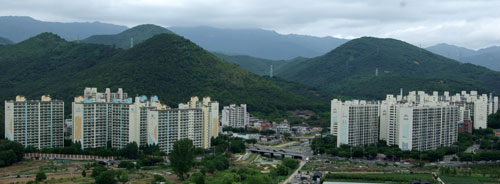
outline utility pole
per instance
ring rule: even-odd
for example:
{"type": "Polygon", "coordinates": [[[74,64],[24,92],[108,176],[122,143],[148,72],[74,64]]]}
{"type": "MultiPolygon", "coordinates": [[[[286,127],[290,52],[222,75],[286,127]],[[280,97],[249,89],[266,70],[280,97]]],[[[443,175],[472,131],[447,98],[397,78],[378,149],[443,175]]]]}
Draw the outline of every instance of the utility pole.
{"type": "Polygon", "coordinates": [[[270,68],[270,76],[272,79],[273,75],[273,66],[271,63],[270,68]]]}

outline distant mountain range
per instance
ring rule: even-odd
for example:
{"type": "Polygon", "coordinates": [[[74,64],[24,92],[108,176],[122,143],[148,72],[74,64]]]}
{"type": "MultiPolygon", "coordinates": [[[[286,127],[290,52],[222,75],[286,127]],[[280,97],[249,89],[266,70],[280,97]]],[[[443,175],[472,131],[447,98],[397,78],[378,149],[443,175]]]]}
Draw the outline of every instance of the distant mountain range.
{"type": "Polygon", "coordinates": [[[287,70],[277,74],[285,79],[310,85],[327,90],[332,93],[355,97],[373,99],[382,99],[387,94],[398,94],[401,87],[405,90],[443,91],[458,92],[462,90],[478,90],[482,92],[489,92],[500,93],[500,73],[475,65],[462,63],[435,54],[399,40],[391,39],[383,39],[367,37],[352,40],[324,55],[300,63],[287,70]]]}
{"type": "Polygon", "coordinates": [[[330,37],[319,37],[291,34],[285,35],[272,31],[260,29],[225,29],[209,27],[169,27],[168,29],[179,35],[191,40],[205,49],[210,51],[226,53],[234,55],[246,55],[265,59],[280,60],[286,60],[298,57],[314,57],[322,55],[348,41],[349,40],[330,37]]]}
{"type": "Polygon", "coordinates": [[[13,44],[13,42],[8,39],[1,37],[0,38],[0,45],[6,45],[13,44]]]}
{"type": "Polygon", "coordinates": [[[291,67],[296,64],[306,60],[309,58],[299,57],[288,60],[271,60],[259,58],[254,57],[245,55],[232,55],[215,52],[213,52],[214,55],[228,62],[236,64],[249,71],[258,75],[263,76],[270,76],[271,64],[273,68],[273,73],[279,73],[283,70],[285,70],[289,67],[291,67]]]}
{"type": "Polygon", "coordinates": [[[82,40],[83,42],[99,44],[110,45],[114,45],[120,48],[131,48],[134,44],[138,44],[154,36],[160,34],[165,33],[174,34],[169,30],[162,27],[150,24],[146,24],[144,25],[140,25],[124,31],[118,34],[108,35],[98,35],[90,36],[89,38],[82,40]]]}
{"type": "Polygon", "coordinates": [[[105,34],[115,34],[123,31],[127,29],[127,27],[118,25],[109,24],[97,22],[75,23],[70,23],[48,22],[36,20],[30,17],[20,16],[0,16],[0,36],[8,39],[16,43],[37,35],[44,32],[51,32],[55,34],[59,35],[63,38],[70,41],[79,39],[83,39],[88,37],[92,35],[105,34]]]}
{"type": "Polygon", "coordinates": [[[426,49],[434,53],[459,61],[467,63],[471,63],[477,65],[486,67],[493,70],[500,71],[500,46],[494,46],[478,50],[474,50],[447,44],[438,44],[427,48],[426,49]]]}

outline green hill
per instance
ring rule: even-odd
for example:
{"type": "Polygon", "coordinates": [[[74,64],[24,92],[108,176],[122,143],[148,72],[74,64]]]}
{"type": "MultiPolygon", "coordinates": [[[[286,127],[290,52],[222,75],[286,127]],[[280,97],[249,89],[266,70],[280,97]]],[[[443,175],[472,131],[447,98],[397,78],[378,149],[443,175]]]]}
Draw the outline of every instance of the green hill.
{"type": "Polygon", "coordinates": [[[302,109],[313,109],[324,102],[309,100],[305,97],[280,87],[270,80],[260,77],[245,70],[236,65],[225,62],[199,47],[188,40],[174,34],[160,34],[128,50],[117,49],[110,46],[84,43],[68,42],[53,34],[45,33],[17,44],[8,46],[0,50],[0,101],[14,99],[17,94],[24,94],[30,99],[39,99],[42,94],[50,94],[53,98],[65,100],[66,112],[70,112],[71,103],[74,96],[81,95],[85,87],[97,87],[102,89],[109,86],[113,91],[120,87],[133,96],[142,94],[151,95],[158,95],[161,101],[175,108],[178,103],[187,101],[192,95],[203,96],[210,96],[224,105],[231,103],[246,103],[253,115],[270,118],[281,116],[285,114],[287,110],[302,109]]]}
{"type": "Polygon", "coordinates": [[[270,74],[270,66],[273,65],[273,69],[274,73],[279,73],[283,69],[301,62],[307,60],[307,58],[299,57],[289,60],[271,60],[259,58],[254,57],[245,55],[230,55],[217,52],[213,52],[214,55],[222,59],[231,63],[236,64],[249,71],[258,75],[262,76],[270,74]]]}
{"type": "Polygon", "coordinates": [[[448,90],[452,92],[457,92],[461,90],[478,90],[482,92],[493,92],[498,94],[500,90],[500,73],[475,65],[462,63],[440,56],[401,41],[393,39],[383,39],[368,37],[364,37],[350,41],[326,54],[300,63],[277,75],[289,80],[311,85],[341,95],[368,98],[384,98],[386,94],[398,94],[401,87],[406,91],[412,90],[437,91],[448,90]]]}
{"type": "Polygon", "coordinates": [[[5,38],[1,37],[0,38],[0,45],[6,45],[13,44],[13,42],[5,38]]]}
{"type": "Polygon", "coordinates": [[[143,24],[145,25],[140,25],[126,30],[118,34],[112,35],[95,35],[85,39],[83,42],[90,43],[109,45],[114,45],[117,47],[126,49],[130,48],[131,44],[131,40],[133,37],[133,43],[136,45],[154,36],[159,34],[166,33],[173,34],[172,32],[165,28],[158,26],[150,24],[143,24]]]}

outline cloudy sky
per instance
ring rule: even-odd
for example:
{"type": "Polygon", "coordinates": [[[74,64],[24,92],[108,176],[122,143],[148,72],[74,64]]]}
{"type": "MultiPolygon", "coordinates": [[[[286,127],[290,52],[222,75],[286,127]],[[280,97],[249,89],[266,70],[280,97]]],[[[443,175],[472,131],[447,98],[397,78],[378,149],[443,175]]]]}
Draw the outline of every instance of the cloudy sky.
{"type": "Polygon", "coordinates": [[[301,34],[319,36],[331,36],[345,38],[354,38],[362,36],[390,37],[404,40],[413,44],[425,47],[438,43],[448,43],[475,49],[496,45],[500,45],[500,0],[345,0],[0,0],[0,16],[13,15],[31,16],[39,20],[64,22],[97,21],[132,26],[147,23],[152,23],[164,26],[197,26],[204,25],[225,28],[260,28],[272,30],[285,34],[301,34]]]}

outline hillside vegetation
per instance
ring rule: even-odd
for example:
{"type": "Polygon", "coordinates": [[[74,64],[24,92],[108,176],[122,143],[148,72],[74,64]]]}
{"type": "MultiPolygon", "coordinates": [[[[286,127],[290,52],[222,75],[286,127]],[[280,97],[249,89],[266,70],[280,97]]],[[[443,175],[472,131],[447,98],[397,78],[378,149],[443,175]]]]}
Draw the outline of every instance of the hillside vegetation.
{"type": "Polygon", "coordinates": [[[280,77],[305,84],[309,84],[336,94],[372,99],[379,99],[384,98],[386,94],[399,94],[400,87],[405,90],[444,91],[457,92],[463,90],[477,90],[481,92],[500,92],[500,73],[475,65],[462,63],[440,56],[401,41],[393,39],[383,39],[368,37],[363,37],[349,42],[322,56],[299,63],[286,71],[278,74],[280,77]]]}
{"type": "Polygon", "coordinates": [[[283,117],[287,110],[304,109],[314,109],[325,102],[312,101],[302,96],[280,87],[270,80],[258,76],[243,69],[236,65],[228,63],[214,56],[188,40],[174,34],[159,34],[128,50],[117,49],[110,46],[84,43],[68,42],[51,33],[45,33],[14,45],[7,46],[0,50],[0,101],[14,99],[16,95],[21,94],[26,96],[30,99],[39,99],[42,94],[49,94],[55,99],[65,100],[66,112],[70,112],[71,103],[74,96],[81,95],[85,87],[97,87],[103,90],[108,86],[114,91],[121,86],[131,96],[144,94],[149,95],[158,95],[161,101],[172,107],[177,107],[178,103],[188,101],[190,96],[210,96],[224,105],[232,103],[246,103],[251,113],[260,117],[272,118],[283,117]]]}
{"type": "Polygon", "coordinates": [[[95,35],[85,39],[83,42],[90,43],[109,45],[113,45],[117,47],[126,49],[130,48],[132,43],[136,45],[154,36],[160,34],[165,33],[174,34],[170,31],[162,27],[150,24],[143,24],[145,25],[140,25],[126,30],[118,34],[110,35],[95,35]]]}
{"type": "Polygon", "coordinates": [[[270,66],[273,65],[273,73],[278,73],[283,70],[294,65],[303,61],[307,60],[307,58],[299,57],[289,60],[271,60],[259,58],[254,57],[245,55],[233,55],[225,54],[217,52],[212,53],[218,57],[228,62],[238,65],[247,70],[258,75],[263,76],[265,75],[270,76],[270,66]]]}

